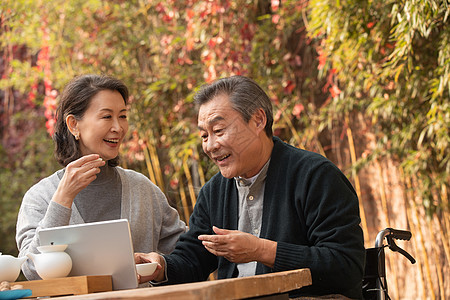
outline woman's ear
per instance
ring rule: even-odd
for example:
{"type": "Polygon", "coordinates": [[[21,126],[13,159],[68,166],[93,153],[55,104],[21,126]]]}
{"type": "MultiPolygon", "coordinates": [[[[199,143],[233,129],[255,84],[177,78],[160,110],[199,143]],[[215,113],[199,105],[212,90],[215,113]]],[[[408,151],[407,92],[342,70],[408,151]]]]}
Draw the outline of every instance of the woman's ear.
{"type": "Polygon", "coordinates": [[[79,138],[78,122],[76,119],[73,115],[68,115],[65,120],[69,131],[70,131],[77,141],[79,138]]]}

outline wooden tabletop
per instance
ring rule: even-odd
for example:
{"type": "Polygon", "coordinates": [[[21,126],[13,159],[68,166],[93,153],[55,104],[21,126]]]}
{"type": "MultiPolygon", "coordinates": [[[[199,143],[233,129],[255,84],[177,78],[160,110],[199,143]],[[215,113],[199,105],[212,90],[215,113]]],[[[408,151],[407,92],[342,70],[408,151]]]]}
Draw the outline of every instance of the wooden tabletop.
{"type": "Polygon", "coordinates": [[[89,299],[87,300],[122,299],[181,299],[185,300],[210,299],[239,299],[286,293],[304,286],[311,285],[312,281],[309,268],[296,270],[240,278],[226,279],[184,284],[126,290],[95,293],[84,295],[51,298],[60,300],[64,299],[68,300],[89,299]]]}

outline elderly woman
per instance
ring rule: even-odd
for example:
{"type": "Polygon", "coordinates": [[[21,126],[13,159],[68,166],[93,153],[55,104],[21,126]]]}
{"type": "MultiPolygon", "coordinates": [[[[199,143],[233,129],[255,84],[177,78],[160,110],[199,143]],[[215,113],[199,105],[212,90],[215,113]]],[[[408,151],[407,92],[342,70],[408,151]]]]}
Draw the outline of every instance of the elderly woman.
{"type": "MultiPolygon", "coordinates": [[[[20,256],[25,256],[28,252],[38,253],[37,248],[40,244],[38,231],[43,228],[117,219],[128,219],[135,251],[140,252],[158,251],[164,253],[171,253],[179,236],[186,230],[186,225],[180,219],[176,210],[170,206],[166,198],[159,188],[141,173],[119,167],[118,162],[119,148],[128,130],[127,109],[128,89],[120,80],[106,76],[84,75],[75,78],[65,87],[58,106],[54,137],[56,158],[64,168],[43,179],[28,190],[23,199],[17,221],[16,240],[20,256]]],[[[30,260],[22,265],[23,274],[30,280],[40,278],[30,260]]]]}

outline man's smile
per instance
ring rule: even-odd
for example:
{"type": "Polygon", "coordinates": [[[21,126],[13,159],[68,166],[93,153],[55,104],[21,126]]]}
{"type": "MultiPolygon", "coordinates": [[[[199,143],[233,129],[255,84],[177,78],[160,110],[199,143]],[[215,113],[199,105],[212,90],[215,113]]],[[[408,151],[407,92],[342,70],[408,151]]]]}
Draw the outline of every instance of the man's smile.
{"type": "Polygon", "coordinates": [[[219,156],[214,158],[215,160],[221,162],[225,160],[226,159],[232,155],[230,154],[226,154],[228,155],[219,156]]]}

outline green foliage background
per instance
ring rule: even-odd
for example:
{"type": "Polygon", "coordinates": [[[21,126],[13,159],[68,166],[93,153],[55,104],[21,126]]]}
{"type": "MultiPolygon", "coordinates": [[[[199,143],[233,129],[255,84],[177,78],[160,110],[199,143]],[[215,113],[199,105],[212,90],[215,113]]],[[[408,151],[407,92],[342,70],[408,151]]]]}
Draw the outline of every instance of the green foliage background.
{"type": "Polygon", "coordinates": [[[406,174],[419,176],[421,182],[420,187],[425,206],[431,212],[441,208],[441,203],[433,203],[431,194],[440,186],[448,186],[450,167],[449,145],[450,141],[450,105],[449,101],[450,83],[450,29],[449,25],[450,1],[318,1],[312,0],[310,4],[311,10],[309,28],[310,34],[322,40],[321,46],[327,58],[324,70],[335,68],[342,91],[332,107],[332,113],[362,109],[370,119],[377,138],[377,149],[373,152],[380,156],[390,155],[401,162],[406,174]]]}
{"type": "Polygon", "coordinates": [[[401,174],[412,182],[412,188],[429,217],[437,217],[444,229],[443,236],[448,242],[449,218],[448,198],[450,165],[449,145],[450,139],[450,50],[449,1],[406,0],[402,1],[311,0],[307,1],[225,1],[155,1],[7,0],[1,2],[0,97],[2,102],[0,129],[0,251],[15,254],[14,232],[15,220],[22,196],[31,185],[58,168],[52,154],[52,141],[45,129],[48,89],[60,92],[66,83],[76,75],[86,73],[106,73],[122,79],[130,88],[130,136],[122,151],[123,165],[143,172],[159,185],[186,220],[195,202],[196,192],[217,170],[202,153],[197,134],[195,108],[192,103],[192,95],[204,83],[220,77],[238,74],[251,76],[267,91],[274,104],[276,134],[294,145],[326,155],[354,180],[371,162],[387,159],[397,162],[401,174]],[[367,133],[374,136],[374,143],[357,141],[356,149],[350,143],[349,129],[358,130],[361,123],[362,119],[367,133]],[[46,46],[49,51],[49,58],[38,56],[46,46]],[[352,158],[341,158],[341,153],[353,153],[352,158]],[[29,91],[34,91],[36,97],[30,100],[29,91]]]}

